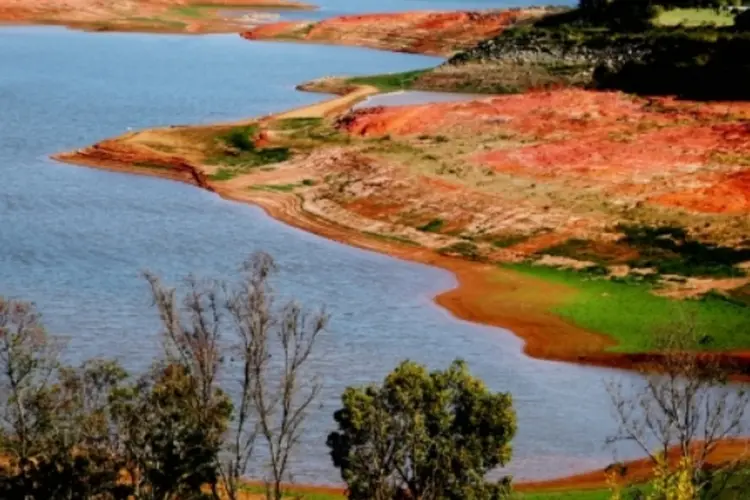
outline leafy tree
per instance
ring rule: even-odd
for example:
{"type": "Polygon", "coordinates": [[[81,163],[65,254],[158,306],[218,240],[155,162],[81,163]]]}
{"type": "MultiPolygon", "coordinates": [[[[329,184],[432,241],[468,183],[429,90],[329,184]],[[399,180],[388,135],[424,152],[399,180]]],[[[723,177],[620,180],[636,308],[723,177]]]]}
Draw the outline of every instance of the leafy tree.
{"type": "Polygon", "coordinates": [[[150,374],[143,377],[134,385],[125,389],[115,398],[113,411],[123,440],[129,480],[133,484],[137,498],[161,499],[181,499],[204,498],[201,487],[205,485],[217,485],[217,462],[222,443],[222,436],[228,425],[231,408],[228,398],[217,398],[208,412],[203,416],[191,410],[194,391],[191,380],[181,365],[157,365],[150,374]]]}
{"type": "Polygon", "coordinates": [[[119,473],[124,463],[118,451],[119,435],[114,428],[108,408],[109,396],[127,376],[115,362],[90,361],[77,368],[63,367],[58,362],[59,342],[48,336],[33,305],[28,303],[0,299],[0,395],[0,412],[4,417],[0,431],[0,452],[7,460],[0,471],[0,495],[5,498],[46,499],[97,498],[126,499],[132,489],[118,481],[119,473]]]}
{"type": "Polygon", "coordinates": [[[329,320],[324,311],[309,313],[294,301],[277,305],[270,279],[277,269],[271,257],[261,252],[250,257],[243,266],[240,279],[234,283],[188,278],[182,292],[164,286],[155,276],[146,274],[164,330],[164,352],[150,371],[133,382],[117,362],[90,360],[75,368],[59,363],[60,343],[48,335],[33,304],[0,298],[0,454],[7,460],[0,464],[0,497],[33,499],[147,499],[240,498],[240,483],[255,457],[256,440],[266,447],[266,497],[281,500],[283,482],[291,480],[288,464],[299,442],[308,410],[320,392],[320,380],[307,371],[316,342],[329,320]],[[237,412],[219,382],[239,382],[237,412]]]}
{"type": "Polygon", "coordinates": [[[32,304],[0,299],[0,413],[5,417],[0,432],[0,453],[9,459],[0,470],[0,497],[5,498],[23,498],[28,500],[81,499],[163,499],[200,497],[202,484],[216,484],[216,462],[231,408],[227,399],[216,399],[209,418],[199,419],[190,409],[196,392],[182,365],[161,366],[131,385],[127,383],[128,374],[114,361],[90,360],[75,368],[58,364],[58,342],[48,336],[32,304]]]}
{"type": "Polygon", "coordinates": [[[511,456],[511,442],[516,430],[515,414],[509,393],[491,393],[482,382],[470,374],[464,361],[455,361],[447,370],[430,372],[420,365],[406,360],[388,375],[381,386],[349,387],[342,396],[343,407],[333,415],[339,429],[328,436],[328,443],[334,465],[341,470],[342,477],[349,487],[350,498],[383,500],[396,498],[427,499],[483,499],[500,498],[508,493],[510,480],[506,478],[496,484],[487,483],[484,476],[489,471],[508,462],[511,456]]]}

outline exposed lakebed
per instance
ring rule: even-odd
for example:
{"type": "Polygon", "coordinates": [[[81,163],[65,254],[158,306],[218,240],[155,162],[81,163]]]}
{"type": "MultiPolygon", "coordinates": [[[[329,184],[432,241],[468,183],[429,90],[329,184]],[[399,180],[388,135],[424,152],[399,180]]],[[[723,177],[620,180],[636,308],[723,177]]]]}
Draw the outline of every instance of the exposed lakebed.
{"type": "Polygon", "coordinates": [[[530,359],[522,354],[520,341],[508,332],[456,320],[430,300],[455,282],[446,272],[337,244],[277,223],[255,208],[227,201],[198,189],[172,182],[61,165],[48,159],[49,154],[82,146],[127,130],[171,124],[211,122],[264,114],[318,101],[322,96],[293,91],[295,84],[321,76],[410,70],[436,64],[438,59],[357,49],[276,43],[251,43],[234,36],[191,37],[79,33],[47,28],[9,28],[0,30],[0,280],[2,294],[36,301],[52,331],[69,337],[71,358],[116,357],[133,370],[145,369],[159,347],[155,312],[149,309],[148,289],[138,273],[147,268],[173,281],[189,273],[229,276],[247,254],[259,248],[271,252],[281,264],[280,292],[312,305],[325,303],[334,318],[317,367],[326,382],[321,407],[311,416],[295,468],[295,480],[306,482],[336,482],[339,478],[330,464],[324,443],[341,390],[347,385],[378,381],[404,357],[438,368],[461,356],[494,389],[512,391],[518,412],[519,425],[512,470],[518,478],[543,478],[608,464],[613,459],[603,440],[613,431],[604,379],[629,374],[530,359]]]}

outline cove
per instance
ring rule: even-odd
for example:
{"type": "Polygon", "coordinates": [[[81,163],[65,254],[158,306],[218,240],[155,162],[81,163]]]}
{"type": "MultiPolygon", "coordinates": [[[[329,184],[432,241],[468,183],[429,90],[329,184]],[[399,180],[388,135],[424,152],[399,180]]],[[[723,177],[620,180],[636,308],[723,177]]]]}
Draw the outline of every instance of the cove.
{"type": "MultiPolygon", "coordinates": [[[[492,389],[512,391],[520,425],[511,470],[519,479],[553,477],[611,463],[613,453],[603,447],[605,437],[613,432],[604,380],[633,374],[534,360],[521,354],[521,342],[509,332],[457,320],[431,302],[434,295],[453,286],[453,277],[444,271],[337,244],[277,223],[257,208],[227,201],[202,190],[172,182],[61,165],[48,159],[49,154],[82,146],[127,130],[171,124],[213,122],[276,112],[326,98],[294,91],[296,83],[331,74],[363,74],[414,69],[437,64],[438,59],[349,48],[273,43],[251,43],[234,36],[185,37],[120,34],[87,34],[47,28],[5,28],[0,35],[0,294],[36,301],[51,331],[68,337],[72,358],[116,357],[133,371],[144,369],[158,349],[158,327],[140,271],[147,268],[174,282],[191,271],[203,276],[230,275],[248,253],[261,248],[273,254],[281,265],[280,292],[310,305],[325,304],[334,317],[317,368],[326,383],[320,406],[311,416],[295,468],[296,481],[317,483],[338,482],[324,444],[341,391],[348,385],[378,381],[405,357],[439,368],[460,356],[492,389]]],[[[625,450],[617,459],[635,456],[634,450],[625,450]]]]}

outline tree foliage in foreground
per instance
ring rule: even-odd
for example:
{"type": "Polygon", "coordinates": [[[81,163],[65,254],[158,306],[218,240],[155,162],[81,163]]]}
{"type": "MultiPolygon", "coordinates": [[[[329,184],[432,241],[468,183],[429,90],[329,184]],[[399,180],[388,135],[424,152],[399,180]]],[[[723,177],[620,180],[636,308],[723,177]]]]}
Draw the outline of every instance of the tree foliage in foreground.
{"type": "Polygon", "coordinates": [[[249,471],[265,474],[267,498],[282,499],[282,481],[290,480],[289,463],[299,441],[308,409],[320,391],[320,382],[306,370],[315,345],[328,320],[326,313],[308,313],[294,301],[276,306],[270,280],[276,270],[272,257],[258,252],[246,261],[236,282],[204,281],[189,277],[180,290],[163,285],[154,275],[146,275],[163,328],[164,351],[145,374],[133,378],[114,361],[90,360],[75,368],[60,362],[61,342],[47,334],[32,304],[0,298],[0,458],[0,498],[22,498],[26,500],[86,499],[185,500],[204,498],[233,500],[242,496],[240,480],[249,471]],[[219,380],[236,382],[235,402],[224,392],[219,380]]]}
{"type": "Polygon", "coordinates": [[[347,389],[342,396],[342,408],[334,414],[339,429],[329,435],[328,442],[332,459],[348,486],[350,498],[357,500],[406,498],[427,500],[448,499],[462,500],[501,498],[509,492],[509,478],[492,485],[484,479],[488,471],[507,463],[511,456],[511,441],[516,431],[516,419],[510,394],[492,393],[481,381],[470,374],[464,362],[456,361],[447,370],[428,372],[424,366],[406,361],[387,376],[382,385],[347,389]]]}

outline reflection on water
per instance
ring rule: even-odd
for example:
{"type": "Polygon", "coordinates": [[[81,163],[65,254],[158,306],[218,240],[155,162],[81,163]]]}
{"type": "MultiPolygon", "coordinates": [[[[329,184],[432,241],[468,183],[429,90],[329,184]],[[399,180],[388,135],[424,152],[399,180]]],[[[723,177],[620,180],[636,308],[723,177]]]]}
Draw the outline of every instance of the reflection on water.
{"type": "Polygon", "coordinates": [[[404,357],[442,368],[459,356],[494,389],[512,391],[520,419],[513,468],[518,477],[544,477],[609,463],[612,454],[603,448],[604,437],[612,431],[603,379],[613,372],[529,359],[521,354],[521,341],[507,332],[456,320],[432,303],[431,296],[453,285],[453,276],[443,271],[349,248],[274,222],[256,208],[234,203],[182,184],[58,164],[47,159],[49,153],[82,146],[133,127],[225,120],[298,106],[323,97],[293,91],[298,82],[330,74],[402,71],[436,64],[437,59],[347,48],[247,42],[233,36],[184,37],[78,33],[57,29],[0,29],[0,249],[0,283],[3,294],[36,300],[52,330],[70,337],[70,357],[115,356],[133,370],[144,369],[158,347],[158,327],[140,271],[146,267],[172,281],[192,271],[199,274],[229,276],[246,255],[256,249],[268,250],[281,264],[280,292],[312,304],[326,303],[334,318],[317,366],[326,381],[322,404],[311,417],[296,469],[298,481],[337,481],[324,445],[341,390],[347,385],[378,381],[404,357]]]}

